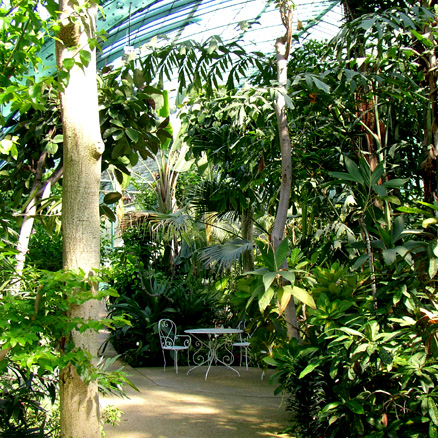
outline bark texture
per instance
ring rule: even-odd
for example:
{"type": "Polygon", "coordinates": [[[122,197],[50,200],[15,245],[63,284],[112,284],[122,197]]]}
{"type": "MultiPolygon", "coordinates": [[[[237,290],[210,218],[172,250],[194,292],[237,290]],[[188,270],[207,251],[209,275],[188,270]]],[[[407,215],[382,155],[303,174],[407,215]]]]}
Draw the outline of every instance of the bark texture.
{"type": "MultiPolygon", "coordinates": [[[[277,69],[277,76],[281,92],[278,93],[274,104],[276,112],[281,152],[281,176],[280,197],[271,238],[274,249],[276,249],[283,239],[290,201],[292,178],[292,146],[289,133],[285,99],[284,94],[286,91],[285,87],[287,82],[287,64],[288,50],[287,37],[277,39],[275,47],[276,51],[277,69]]],[[[294,299],[291,298],[284,312],[284,316],[287,324],[288,336],[299,339],[298,324],[294,299]]],[[[281,267],[287,269],[287,261],[281,267]]]]}
{"type": "MultiPolygon", "coordinates": [[[[63,183],[62,227],[63,238],[63,265],[65,270],[76,270],[80,268],[90,275],[100,265],[100,235],[99,194],[103,145],[99,123],[95,51],[88,47],[88,40],[95,37],[95,30],[97,9],[92,1],[88,6],[84,0],[60,0],[59,6],[62,26],[59,36],[63,43],[57,43],[57,57],[58,67],[62,68],[64,59],[73,58],[80,63],[79,50],[88,50],[91,54],[91,60],[87,66],[75,66],[71,69],[68,84],[61,95],[61,104],[64,140],[63,151],[64,172],[63,183]]],[[[83,382],[74,366],[70,365],[61,371],[60,380],[61,408],[61,437],[66,438],[101,438],[100,421],[97,383],[92,382],[87,385],[83,382]]],[[[87,350],[95,357],[97,353],[97,344],[96,333],[71,333],[75,347],[87,350]]],[[[86,319],[98,319],[98,309],[97,302],[89,302],[83,305],[70,308],[69,314],[73,317],[77,316],[86,319]]]]}

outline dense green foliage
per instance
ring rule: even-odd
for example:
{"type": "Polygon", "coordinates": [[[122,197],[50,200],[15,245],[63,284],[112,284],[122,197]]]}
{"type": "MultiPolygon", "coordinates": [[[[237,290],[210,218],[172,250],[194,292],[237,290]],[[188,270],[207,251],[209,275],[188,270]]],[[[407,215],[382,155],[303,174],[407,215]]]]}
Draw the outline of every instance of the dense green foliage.
{"type": "Polygon", "coordinates": [[[151,239],[150,230],[144,227],[129,229],[124,233],[124,246],[117,251],[112,259],[110,284],[120,292],[119,296],[111,299],[108,309],[110,318],[122,317],[128,321],[128,326],[123,320],[121,324],[114,324],[109,340],[115,348],[128,363],[135,366],[149,366],[161,364],[162,358],[158,335],[158,321],[163,318],[169,318],[175,321],[180,330],[213,325],[220,321],[221,307],[220,297],[215,289],[207,284],[202,278],[182,269],[172,275],[170,267],[163,263],[163,254],[151,239]]]}
{"type": "MultiPolygon", "coordinates": [[[[274,252],[269,239],[277,206],[280,175],[277,126],[272,101],[283,90],[277,87],[275,63],[260,53],[245,54],[236,42],[226,47],[218,36],[210,38],[206,47],[189,42],[151,51],[145,58],[116,69],[106,68],[99,78],[102,134],[106,145],[103,163],[113,186],[103,196],[102,211],[115,221],[116,215],[109,205],[121,202],[132,168],[142,159],[154,158],[159,165],[147,189],[134,182],[147,213],[143,224],[123,231],[124,246],[111,254],[107,291],[95,291],[95,284],[85,279],[84,274],[60,272],[60,239],[42,230],[41,224],[53,232],[58,221],[55,209],[60,196],[46,197],[40,192],[39,223],[31,240],[21,291],[14,295],[7,293],[8,282],[14,278],[15,233],[33,196],[33,179],[40,170],[42,184],[62,168],[57,76],[39,83],[30,73],[40,62],[36,53],[54,22],[47,21],[38,33],[36,9],[26,17],[24,8],[1,9],[3,46],[0,50],[1,105],[11,103],[16,116],[3,123],[9,130],[0,145],[2,197],[0,201],[1,247],[0,370],[3,393],[0,408],[0,431],[4,436],[31,436],[42,431],[48,435],[52,427],[41,408],[46,400],[55,400],[57,371],[68,363],[74,363],[85,380],[97,380],[103,390],[120,392],[123,373],[106,374],[107,362],[96,366],[85,352],[72,348],[70,332],[110,327],[113,346],[132,365],[162,365],[156,323],[168,316],[182,329],[220,324],[233,326],[246,319],[254,354],[278,370],[273,382],[287,394],[293,433],[300,438],[326,437],[377,438],[438,436],[438,366],[436,277],[438,272],[436,160],[438,155],[437,135],[436,54],[438,37],[434,12],[410,1],[370,2],[345,1],[350,17],[332,43],[309,42],[292,50],[286,101],[293,152],[293,181],[285,240],[274,252]],[[171,131],[167,98],[160,85],[173,68],[178,68],[179,91],[189,91],[181,112],[182,128],[179,135],[171,131]],[[106,298],[110,319],[103,321],[85,321],[67,316],[68,305],[106,298]],[[291,298],[297,305],[300,339],[288,340],[283,313],[291,298]],[[242,213],[250,212],[255,231],[255,245],[240,235],[242,213]],[[255,251],[255,270],[241,274],[242,253],[255,251]],[[258,69],[245,86],[235,88],[240,78],[251,65],[258,69]],[[279,269],[285,259],[289,269],[279,269]]],[[[68,71],[61,71],[58,78],[67,79],[68,71]]],[[[54,14],[56,4],[48,2],[49,10],[54,14]]]]}

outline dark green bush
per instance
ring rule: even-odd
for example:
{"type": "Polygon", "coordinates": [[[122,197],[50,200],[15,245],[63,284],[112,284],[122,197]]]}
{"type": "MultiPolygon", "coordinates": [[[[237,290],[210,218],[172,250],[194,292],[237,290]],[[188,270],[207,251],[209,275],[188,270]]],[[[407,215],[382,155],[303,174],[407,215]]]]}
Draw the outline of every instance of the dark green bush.
{"type": "Polygon", "coordinates": [[[10,361],[4,360],[0,363],[0,380],[1,384],[0,405],[0,435],[5,438],[44,437],[54,436],[58,431],[51,428],[57,429],[57,421],[53,419],[52,412],[46,408],[53,406],[56,400],[57,384],[57,378],[48,374],[44,374],[40,376],[32,373],[28,373],[15,364],[10,361]]]}
{"type": "Polygon", "coordinates": [[[168,318],[174,320],[180,330],[208,325],[214,325],[216,316],[219,308],[220,300],[216,292],[212,291],[199,280],[185,276],[178,276],[169,281],[163,274],[141,272],[128,263],[123,273],[119,269],[113,279],[114,287],[118,289],[120,296],[112,301],[109,307],[109,317],[114,317],[123,315],[130,321],[130,325],[119,325],[112,331],[109,340],[120,355],[129,363],[134,366],[154,366],[162,363],[162,357],[157,328],[158,321],[163,318],[168,318]]]}
{"type": "Polygon", "coordinates": [[[35,226],[35,233],[31,236],[27,258],[28,263],[38,269],[42,269],[52,271],[57,271],[62,269],[62,238],[61,233],[57,233],[49,234],[43,226],[35,226]]]}

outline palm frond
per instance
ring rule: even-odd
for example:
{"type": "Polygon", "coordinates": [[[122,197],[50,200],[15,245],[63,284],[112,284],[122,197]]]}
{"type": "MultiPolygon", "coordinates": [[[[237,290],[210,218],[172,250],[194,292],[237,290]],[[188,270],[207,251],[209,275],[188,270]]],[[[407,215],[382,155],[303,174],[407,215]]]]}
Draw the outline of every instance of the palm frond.
{"type": "Polygon", "coordinates": [[[153,224],[152,230],[156,231],[160,228],[169,230],[175,234],[185,232],[187,232],[188,228],[192,226],[192,219],[182,210],[178,210],[172,213],[148,212],[148,221],[153,224]]]}
{"type": "Polygon", "coordinates": [[[253,244],[247,240],[241,239],[235,239],[219,245],[213,245],[206,248],[200,252],[199,258],[205,267],[214,267],[220,270],[229,269],[235,262],[239,261],[244,252],[253,249],[253,244]]]}
{"type": "Polygon", "coordinates": [[[237,202],[233,203],[231,198],[233,198],[239,190],[235,185],[226,180],[221,181],[214,179],[209,179],[202,181],[188,191],[187,198],[191,208],[195,211],[198,216],[208,213],[215,213],[218,218],[231,212],[238,218],[240,212],[236,208],[237,202]]]}

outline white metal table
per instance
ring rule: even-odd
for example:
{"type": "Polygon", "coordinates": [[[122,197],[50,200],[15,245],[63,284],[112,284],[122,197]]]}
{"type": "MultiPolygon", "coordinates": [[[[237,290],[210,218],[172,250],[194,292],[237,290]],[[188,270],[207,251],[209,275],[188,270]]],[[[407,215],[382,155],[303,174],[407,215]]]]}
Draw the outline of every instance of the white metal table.
{"type": "Polygon", "coordinates": [[[231,366],[234,360],[233,352],[227,347],[227,343],[231,344],[225,335],[229,335],[238,334],[244,331],[240,329],[228,328],[200,328],[198,329],[190,329],[183,331],[186,333],[193,336],[195,340],[194,344],[197,349],[193,356],[193,361],[196,365],[187,371],[187,375],[193,370],[203,365],[208,365],[204,380],[206,380],[212,364],[218,362],[230,369],[234,371],[240,376],[239,372],[231,366]],[[221,354],[222,347],[225,347],[225,354],[221,354]],[[203,352],[204,347],[207,348],[207,353],[203,352]]]}

